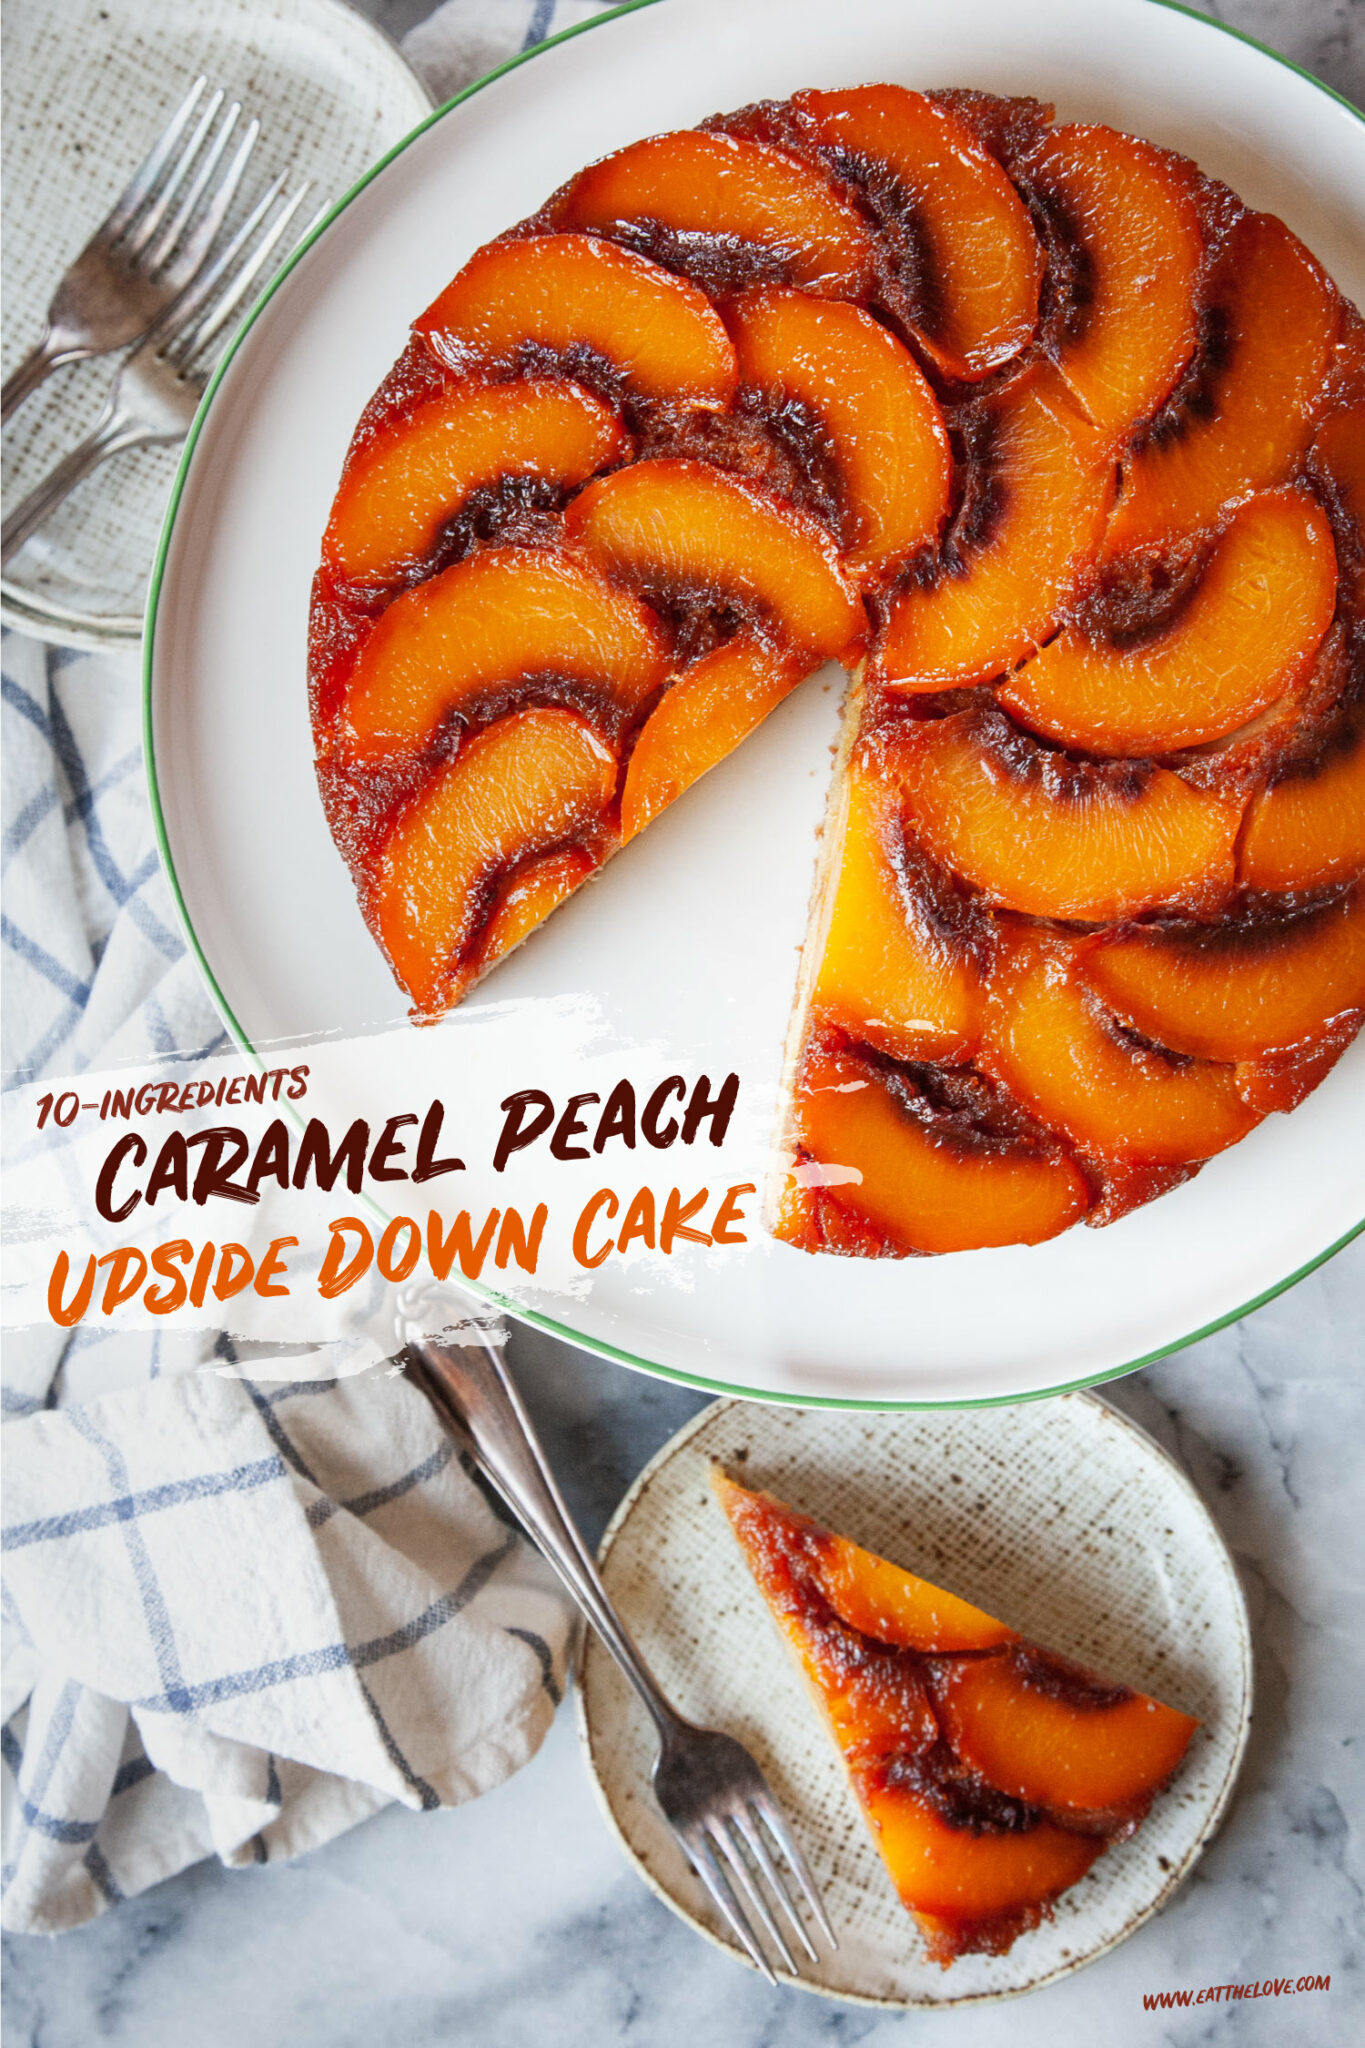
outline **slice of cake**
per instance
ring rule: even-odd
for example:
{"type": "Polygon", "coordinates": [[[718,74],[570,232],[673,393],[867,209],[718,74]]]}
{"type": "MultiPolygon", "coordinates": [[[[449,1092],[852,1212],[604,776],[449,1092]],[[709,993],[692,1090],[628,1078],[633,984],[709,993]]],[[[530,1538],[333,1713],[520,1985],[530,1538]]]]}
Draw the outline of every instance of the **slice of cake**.
{"type": "Polygon", "coordinates": [[[1111,1683],[1026,1639],[972,1605],[837,1535],[770,1496],[741,1487],[717,1468],[712,1481],[761,1593],[814,1693],[893,1883],[924,1934],[930,1956],[944,1966],[965,1953],[1005,1954],[1020,1935],[1038,1925],[1111,1843],[1132,1837],[1180,1764],[1198,1721],[1124,1685],[1111,1683]]]}

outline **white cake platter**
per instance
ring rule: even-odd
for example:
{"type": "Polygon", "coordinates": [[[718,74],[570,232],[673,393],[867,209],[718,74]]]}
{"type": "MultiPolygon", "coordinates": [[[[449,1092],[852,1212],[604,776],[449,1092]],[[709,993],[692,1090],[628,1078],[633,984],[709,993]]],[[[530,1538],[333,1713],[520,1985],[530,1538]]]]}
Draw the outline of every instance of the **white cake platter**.
{"type": "MultiPolygon", "coordinates": [[[[507,66],[437,113],[347,197],[262,305],[217,380],[181,466],[154,579],[146,640],[147,754],[162,845],[189,936],[231,1028],[243,1045],[400,1025],[405,1005],[363,923],[315,791],[306,689],[307,595],[328,510],[354,422],[405,343],[408,324],[479,244],[531,211],[575,168],[630,140],[760,98],[887,78],[922,88],[963,85],[1054,100],[1060,119],[1098,119],[1185,152],[1255,205],[1281,214],[1356,301],[1365,300],[1365,121],[1329,91],[1244,38],[1153,0],[954,0],[845,0],[675,0],[623,10],[507,66]]],[[[1075,1229],[1049,1244],[897,1262],[810,1257],[761,1238],[741,1256],[682,1270],[683,1285],[647,1286],[635,1267],[608,1260],[578,1297],[513,1310],[622,1363],[756,1398],[873,1407],[1010,1400],[1101,1380],[1195,1340],[1286,1287],[1357,1233],[1365,1213],[1365,1039],[1292,1116],[1275,1116],[1187,1184],[1106,1230],[1075,1229]]],[[[475,994],[472,1004],[588,995],[622,1045],[675,1047],[698,1071],[738,1071],[756,1093],[776,1086],[839,703],[837,672],[805,683],[744,747],[691,791],[475,994]]]]}

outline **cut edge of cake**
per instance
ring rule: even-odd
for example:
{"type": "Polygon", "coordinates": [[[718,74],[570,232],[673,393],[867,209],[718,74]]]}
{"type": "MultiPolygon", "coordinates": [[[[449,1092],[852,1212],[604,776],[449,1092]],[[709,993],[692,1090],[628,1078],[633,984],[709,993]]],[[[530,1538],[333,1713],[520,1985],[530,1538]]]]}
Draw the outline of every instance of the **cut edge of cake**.
{"type": "Polygon", "coordinates": [[[1019,1937],[1051,1918],[1056,1904],[1109,1846],[1133,1837],[1178,1770],[1200,1721],[1041,1647],[965,1600],[866,1549],[764,1491],[746,1487],[713,1462],[710,1482],[766,1608],[837,1752],[865,1823],[899,1898],[923,1934],[929,1959],[946,1968],[962,1954],[1005,1955],[1019,1937]],[[1093,1738],[1059,1757],[1055,1744],[1068,1729],[1093,1738]],[[819,1630],[798,1611],[823,1604],[824,1671],[819,1630]]]}

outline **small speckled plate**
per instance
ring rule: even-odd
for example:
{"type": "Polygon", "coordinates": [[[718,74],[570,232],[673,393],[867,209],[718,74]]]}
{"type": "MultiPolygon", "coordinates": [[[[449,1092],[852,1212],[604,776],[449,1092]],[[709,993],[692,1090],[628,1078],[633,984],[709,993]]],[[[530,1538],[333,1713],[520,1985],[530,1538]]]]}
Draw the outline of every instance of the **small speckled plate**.
{"type": "MultiPolygon", "coordinates": [[[[261,123],[260,139],[232,220],[237,219],[277,172],[314,181],[311,210],[335,200],[430,111],[429,95],[394,46],[374,24],[341,0],[61,0],[5,0],[4,233],[5,373],[41,336],[45,309],[62,270],[106,212],[196,75],[202,72],[261,123]]],[[[0,587],[0,620],[49,641],[90,649],[137,642],[155,542],[181,451],[168,445],[122,455],[79,486],[15,560],[0,587]]],[[[94,423],[113,378],[114,359],[101,358],[58,371],[5,429],[5,502],[15,504],[94,423]]]]}
{"type": "MultiPolygon", "coordinates": [[[[1235,1568],[1218,1530],[1185,1476],[1145,1433],[1092,1395],[1072,1394],[1044,1402],[982,1410],[836,1414],[721,1400],[678,1433],[641,1474],[612,1520],[600,1553],[607,1587],[669,1696],[686,1716],[729,1730],[753,1750],[808,1855],[840,1939],[800,1983],[832,1997],[884,2007],[953,2007],[1015,1996],[1052,1982],[1121,1943],[1173,1896],[1218,1828],[1232,1793],[1250,1726],[1252,1677],[1249,1623],[1235,1568]],[[765,1609],[708,1483],[711,1461],[955,1592],[1047,1646],[1200,1717],[1201,1725],[1173,1782],[1134,1838],[1108,1850],[1059,1903],[1052,1921],[1021,1937],[1006,1957],[964,1956],[946,1971],[928,1961],[916,1925],[899,1902],[805,1686],[765,1609]]],[[[696,1929],[737,1956],[651,1798],[652,1735],[646,1716],[600,1643],[589,1636],[582,1654],[577,1717],[592,1777],[613,1828],[647,1884],[696,1929]]]]}

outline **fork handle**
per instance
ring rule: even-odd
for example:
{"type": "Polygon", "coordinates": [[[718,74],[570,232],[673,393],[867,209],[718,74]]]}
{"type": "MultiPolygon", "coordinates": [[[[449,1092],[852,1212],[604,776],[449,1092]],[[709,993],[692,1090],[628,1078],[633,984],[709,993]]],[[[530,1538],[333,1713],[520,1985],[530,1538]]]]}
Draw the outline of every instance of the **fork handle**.
{"type": "Polygon", "coordinates": [[[457,1435],[467,1437],[490,1481],[536,1543],[643,1702],[663,1739],[679,1722],[609,1598],[593,1558],[571,1518],[522,1401],[490,1337],[457,1348],[410,1335],[405,1352],[411,1375],[457,1435]]]}
{"type": "Polygon", "coordinates": [[[50,328],[42,341],[20,362],[0,389],[0,420],[8,420],[11,415],[44,381],[57,368],[90,355],[93,351],[79,344],[63,343],[59,335],[50,328]]]}
{"type": "Polygon", "coordinates": [[[64,456],[4,522],[0,548],[0,565],[6,565],[77,484],[95,468],[118,452],[159,439],[122,410],[110,409],[87,438],[64,456]]]}

